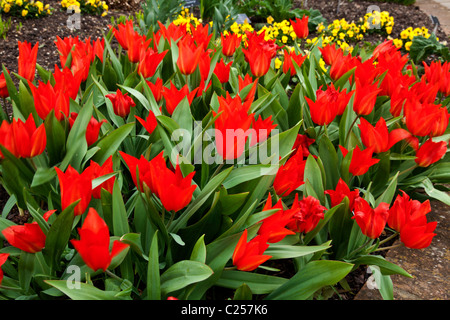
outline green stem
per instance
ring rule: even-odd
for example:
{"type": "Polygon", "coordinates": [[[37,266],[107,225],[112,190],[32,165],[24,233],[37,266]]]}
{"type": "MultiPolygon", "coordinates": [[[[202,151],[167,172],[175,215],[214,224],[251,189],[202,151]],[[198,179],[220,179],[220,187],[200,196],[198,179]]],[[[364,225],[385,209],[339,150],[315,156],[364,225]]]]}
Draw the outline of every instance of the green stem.
{"type": "Polygon", "coordinates": [[[0,289],[7,290],[20,291],[23,289],[21,288],[12,287],[1,285],[0,285],[0,289]]]}
{"type": "Polygon", "coordinates": [[[175,211],[171,210],[170,213],[171,213],[169,221],[167,225],[167,228],[169,228],[169,227],[173,221],[175,216],[175,211]]]}
{"type": "Polygon", "coordinates": [[[368,238],[368,240],[362,245],[358,248],[352,251],[348,256],[350,258],[356,253],[360,251],[370,243],[374,239],[368,238]]]}
{"type": "MultiPolygon", "coordinates": [[[[387,242],[391,240],[397,236],[400,233],[396,231],[395,233],[383,240],[378,243],[378,247],[387,242]]],[[[371,252],[375,247],[375,245],[373,245],[367,249],[369,250],[367,251],[371,252]]]]}
{"type": "Polygon", "coordinates": [[[111,277],[120,281],[122,281],[124,280],[109,270],[107,269],[105,272],[107,275],[111,277]]]}
{"type": "Polygon", "coordinates": [[[400,244],[395,245],[382,248],[380,248],[372,252],[377,252],[387,250],[393,249],[404,245],[403,243],[398,243],[400,244]]]}
{"type": "Polygon", "coordinates": [[[358,115],[353,122],[350,127],[347,133],[344,144],[344,147],[347,148],[348,139],[349,139],[351,132],[358,119],[360,118],[360,115],[358,115]]]}

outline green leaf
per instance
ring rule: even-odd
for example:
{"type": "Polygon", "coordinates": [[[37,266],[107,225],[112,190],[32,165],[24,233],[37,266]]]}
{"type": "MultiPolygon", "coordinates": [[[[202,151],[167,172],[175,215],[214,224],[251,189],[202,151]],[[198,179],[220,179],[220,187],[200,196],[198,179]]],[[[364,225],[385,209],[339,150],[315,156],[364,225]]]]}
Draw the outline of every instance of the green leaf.
{"type": "Polygon", "coordinates": [[[376,199],[375,205],[377,208],[379,204],[383,202],[389,204],[391,203],[394,197],[397,190],[397,177],[398,179],[399,172],[397,172],[395,176],[393,178],[384,192],[376,199]]]}
{"type": "Polygon", "coordinates": [[[304,300],[309,298],[318,290],[326,286],[334,285],[346,276],[352,269],[353,265],[345,262],[329,260],[319,260],[310,262],[294,275],[291,279],[268,295],[265,299],[270,300],[304,300]]]}
{"type": "Polygon", "coordinates": [[[242,285],[237,288],[233,297],[233,300],[241,301],[248,300],[252,300],[252,292],[249,286],[245,283],[242,284],[242,285]]]}
{"type": "Polygon", "coordinates": [[[323,187],[322,173],[319,166],[313,156],[309,155],[306,161],[304,173],[304,182],[309,181],[315,193],[322,204],[325,204],[324,186],[323,187]]]}
{"type": "Polygon", "coordinates": [[[278,167],[270,164],[264,165],[260,165],[248,165],[233,169],[230,174],[224,182],[223,184],[224,188],[229,189],[244,182],[255,179],[259,178],[266,175],[276,175],[278,167]]]}
{"type": "Polygon", "coordinates": [[[161,293],[166,294],[184,288],[189,285],[195,283],[205,280],[213,274],[213,270],[207,265],[203,263],[196,261],[186,260],[178,262],[173,265],[161,275],[161,293]]]}
{"type": "Polygon", "coordinates": [[[264,253],[265,254],[272,256],[271,260],[287,259],[305,256],[313,253],[325,250],[332,246],[303,246],[283,245],[271,244],[264,253]]]}
{"type": "Polygon", "coordinates": [[[30,284],[32,279],[34,275],[35,255],[36,254],[25,252],[23,251],[20,255],[20,257],[18,267],[19,279],[19,283],[22,289],[26,292],[30,289],[30,284]]]}
{"type": "Polygon", "coordinates": [[[147,299],[152,300],[161,300],[160,280],[159,257],[158,242],[158,238],[157,236],[158,232],[156,231],[153,236],[150,248],[149,255],[148,267],[147,272],[147,299]]]}
{"type": "Polygon", "coordinates": [[[86,283],[78,282],[74,283],[63,280],[46,280],[45,282],[59,290],[68,296],[71,300],[123,300],[128,298],[126,297],[120,296],[117,291],[104,291],[97,288],[92,285],[86,283]]]}
{"type": "Polygon", "coordinates": [[[380,293],[384,300],[394,300],[393,291],[393,283],[391,277],[387,275],[382,274],[377,266],[369,266],[370,269],[374,278],[378,289],[380,293]]]}
{"type": "Polygon", "coordinates": [[[114,235],[121,237],[125,234],[130,232],[129,228],[127,212],[123,201],[123,197],[117,179],[114,184],[113,191],[112,204],[113,226],[113,231],[114,235]]]}
{"type": "Polygon", "coordinates": [[[412,276],[402,268],[399,266],[386,260],[384,257],[376,255],[363,255],[355,259],[345,261],[355,265],[355,268],[361,265],[373,265],[378,267],[380,271],[383,275],[391,275],[396,274],[404,276],[412,279],[412,276]]]}
{"type": "Polygon", "coordinates": [[[206,248],[204,240],[205,235],[203,235],[197,240],[196,244],[195,244],[190,257],[190,260],[205,263],[206,261],[206,248]]]}
{"type": "Polygon", "coordinates": [[[217,282],[217,285],[221,287],[233,289],[237,289],[244,283],[246,284],[253,294],[267,294],[273,291],[286,283],[287,283],[288,279],[280,277],[273,276],[235,270],[224,270],[221,277],[217,282]]]}

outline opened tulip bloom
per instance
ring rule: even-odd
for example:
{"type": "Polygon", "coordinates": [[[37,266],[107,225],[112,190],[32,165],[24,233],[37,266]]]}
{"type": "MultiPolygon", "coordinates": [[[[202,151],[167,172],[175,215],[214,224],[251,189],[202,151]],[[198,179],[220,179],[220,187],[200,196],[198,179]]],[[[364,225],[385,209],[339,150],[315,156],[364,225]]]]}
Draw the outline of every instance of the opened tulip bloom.
{"type": "Polygon", "coordinates": [[[60,121],[68,117],[69,117],[70,105],[69,92],[62,88],[56,89],[52,86],[50,82],[44,83],[39,80],[38,83],[38,87],[34,86],[30,81],[29,85],[33,96],[36,112],[41,119],[45,120],[49,114],[53,111],[54,115],[58,121],[60,121]]]}
{"type": "Polygon", "coordinates": [[[113,258],[130,246],[118,240],[114,241],[110,251],[110,233],[107,225],[94,208],[90,208],[81,228],[78,228],[78,232],[80,237],[79,241],[74,239],[70,241],[88,267],[95,271],[100,270],[106,271],[110,265],[113,258]]]}
{"type": "Polygon", "coordinates": [[[138,74],[142,75],[144,78],[148,78],[152,77],[163,60],[168,50],[158,53],[154,51],[151,49],[147,49],[142,55],[140,58],[138,69],[138,74]]]}
{"type": "Polygon", "coordinates": [[[301,18],[296,18],[294,21],[290,20],[291,26],[292,26],[295,33],[298,38],[303,39],[307,38],[309,34],[309,30],[308,25],[309,16],[304,16],[300,19],[301,18]]]}
{"type": "Polygon", "coordinates": [[[32,48],[31,44],[26,41],[23,42],[19,41],[18,44],[19,49],[18,68],[18,74],[22,77],[29,81],[33,81],[35,77],[36,68],[37,54],[39,45],[38,41],[32,48]]]}
{"type": "Polygon", "coordinates": [[[281,165],[274,179],[273,186],[277,195],[282,196],[287,196],[291,193],[296,189],[305,183],[304,178],[304,173],[306,162],[301,151],[297,151],[297,153],[288,159],[285,164],[281,165]]]}
{"type": "Polygon", "coordinates": [[[354,213],[353,219],[355,219],[363,234],[372,239],[375,239],[379,237],[383,231],[386,225],[389,214],[389,204],[381,202],[374,210],[367,201],[360,197],[355,200],[354,213]]]}
{"type": "MultiPolygon", "coordinates": [[[[31,223],[26,223],[22,225],[14,225],[6,228],[1,232],[10,245],[28,253],[33,253],[40,252],[45,247],[46,235],[36,221],[31,223]]],[[[49,216],[57,210],[52,210],[44,214],[44,219],[48,220],[49,216]]]]}
{"type": "Polygon", "coordinates": [[[146,82],[150,89],[156,102],[158,103],[160,100],[161,102],[162,96],[163,82],[161,78],[158,78],[154,83],[147,80],[146,81],[146,82]]]}
{"type": "Polygon", "coordinates": [[[427,248],[431,244],[432,240],[437,234],[434,232],[437,226],[437,222],[422,223],[412,223],[410,222],[403,227],[400,233],[400,240],[407,248],[416,249],[420,249],[427,248]]]}
{"type": "Polygon", "coordinates": [[[233,264],[236,266],[238,270],[245,271],[252,271],[259,267],[263,263],[270,259],[272,257],[269,255],[263,255],[264,251],[268,248],[267,240],[268,236],[266,235],[259,235],[247,242],[248,232],[246,228],[240,238],[235,248],[232,258],[233,264]]]}
{"type": "Polygon", "coordinates": [[[79,174],[70,164],[64,173],[59,167],[55,167],[59,181],[61,193],[61,206],[63,210],[78,200],[81,201],[74,207],[74,214],[75,216],[83,214],[87,208],[92,198],[92,183],[93,177],[92,168],[89,167],[79,174]]]}
{"type": "Polygon", "coordinates": [[[389,227],[399,232],[400,232],[404,226],[412,221],[416,224],[423,224],[427,223],[426,213],[427,214],[431,211],[431,207],[429,199],[422,203],[417,200],[411,199],[405,192],[401,190],[402,194],[397,196],[392,206],[389,211],[388,223],[389,227]]]}
{"type": "MultiPolygon", "coordinates": [[[[112,156],[111,156],[101,165],[91,160],[90,167],[92,171],[93,179],[100,178],[100,177],[114,173],[113,166],[112,156]]],[[[92,191],[92,196],[96,199],[101,199],[101,190],[104,189],[111,194],[113,193],[113,189],[115,180],[115,175],[100,184],[99,186],[95,187],[92,191]]]]}
{"type": "Polygon", "coordinates": [[[113,107],[114,113],[119,116],[122,117],[126,117],[130,112],[132,107],[136,105],[132,98],[127,94],[129,93],[122,94],[121,90],[119,89],[113,94],[107,94],[105,97],[111,100],[113,107]]]}
{"type": "Polygon", "coordinates": [[[214,74],[218,77],[219,81],[223,84],[227,82],[228,82],[229,79],[230,69],[233,62],[231,61],[227,64],[226,65],[222,58],[216,65],[215,69],[214,70],[214,74]]]}
{"type": "MultiPolygon", "coordinates": [[[[364,174],[374,165],[378,163],[381,160],[379,159],[372,158],[374,147],[370,147],[363,150],[360,149],[358,145],[353,149],[352,157],[350,162],[349,171],[351,173],[355,176],[359,176],[364,174]]],[[[348,150],[340,145],[339,147],[344,157],[348,154],[348,150]]]]}
{"type": "Polygon", "coordinates": [[[443,158],[447,151],[448,142],[445,141],[435,142],[430,138],[424,143],[420,146],[416,153],[416,157],[415,161],[418,166],[423,167],[427,167],[443,158]]]}
{"type": "Polygon", "coordinates": [[[285,50],[284,53],[284,57],[282,69],[283,73],[287,74],[289,70],[291,77],[297,74],[296,69],[293,62],[300,68],[307,57],[306,55],[298,54],[292,53],[294,52],[289,52],[285,50]]]}
{"type": "Polygon", "coordinates": [[[186,97],[190,105],[195,98],[198,88],[194,89],[195,90],[190,91],[188,85],[184,85],[180,90],[170,81],[170,88],[164,87],[162,89],[162,96],[164,96],[166,109],[171,116],[175,110],[182,100],[186,97]]]}
{"type": "Polygon", "coordinates": [[[355,189],[351,190],[345,182],[345,181],[340,178],[335,189],[336,190],[326,190],[325,193],[326,194],[330,196],[331,203],[331,207],[333,207],[339,205],[345,197],[347,197],[349,201],[349,207],[350,211],[353,211],[354,205],[355,200],[360,196],[359,194],[359,190],[355,189]]]}
{"type": "Polygon", "coordinates": [[[262,119],[261,115],[259,115],[258,119],[252,119],[252,129],[255,130],[252,134],[250,145],[251,146],[255,145],[256,143],[260,143],[266,141],[273,129],[277,128],[277,124],[274,124],[273,119],[272,121],[272,116],[270,116],[266,119],[262,119]]]}
{"type": "Polygon", "coordinates": [[[327,208],[321,205],[319,200],[311,196],[309,196],[301,200],[295,199],[294,202],[297,201],[299,210],[293,215],[293,219],[291,221],[287,226],[290,229],[296,232],[306,234],[313,230],[317,225],[324,217],[324,212],[327,208]]]}
{"type": "Polygon", "coordinates": [[[150,110],[148,115],[145,120],[138,116],[134,116],[150,135],[153,131],[154,131],[157,126],[157,121],[156,117],[152,111],[150,110]]]}

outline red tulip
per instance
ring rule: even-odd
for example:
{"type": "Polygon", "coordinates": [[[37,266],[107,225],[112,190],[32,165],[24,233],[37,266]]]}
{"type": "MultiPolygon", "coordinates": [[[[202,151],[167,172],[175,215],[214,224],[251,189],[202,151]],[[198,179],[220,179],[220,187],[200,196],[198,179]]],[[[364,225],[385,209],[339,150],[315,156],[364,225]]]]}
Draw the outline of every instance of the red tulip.
{"type": "MultiPolygon", "coordinates": [[[[249,31],[245,32],[247,38],[246,42],[247,44],[247,49],[266,52],[270,57],[271,60],[276,57],[277,53],[282,47],[278,46],[275,39],[270,40],[266,40],[265,30],[261,31],[263,32],[249,31]]],[[[251,62],[246,55],[245,60],[249,63],[251,62]]]]}
{"type": "Polygon", "coordinates": [[[127,20],[124,25],[123,23],[118,24],[117,29],[112,27],[112,31],[116,39],[124,50],[128,50],[129,45],[128,42],[133,36],[136,32],[134,29],[133,24],[133,20],[127,20]]]}
{"type": "Polygon", "coordinates": [[[294,21],[290,20],[290,22],[293,28],[295,33],[298,38],[303,39],[307,38],[309,34],[308,21],[309,17],[308,16],[304,16],[300,19],[301,18],[296,18],[294,21]]]}
{"type": "Polygon", "coordinates": [[[99,39],[97,38],[95,42],[93,42],[94,59],[96,57],[98,57],[99,58],[102,63],[103,63],[104,47],[104,39],[99,39]]]}
{"type": "Polygon", "coordinates": [[[334,120],[337,115],[338,109],[330,104],[330,97],[326,94],[317,94],[316,100],[314,101],[309,98],[305,96],[305,100],[307,101],[309,108],[312,121],[316,124],[321,126],[328,125],[334,120]]]}
{"type": "Polygon", "coordinates": [[[378,83],[370,84],[363,85],[357,77],[355,81],[356,83],[355,94],[353,104],[353,109],[357,115],[367,115],[371,113],[375,105],[377,96],[381,89],[378,88],[378,83]]]}
{"type": "Polygon", "coordinates": [[[296,70],[292,61],[296,61],[295,62],[299,68],[300,68],[303,63],[306,59],[307,57],[306,55],[291,53],[285,50],[284,53],[284,60],[282,68],[283,73],[287,74],[289,70],[290,71],[290,75],[291,77],[295,75],[296,75],[296,70]]]}
{"type": "Polygon", "coordinates": [[[18,41],[19,50],[18,67],[18,74],[24,78],[31,82],[35,79],[36,66],[37,54],[39,45],[38,41],[32,48],[31,43],[18,41]]]}
{"type": "Polygon", "coordinates": [[[306,135],[298,134],[295,142],[292,148],[293,151],[292,156],[298,152],[302,153],[303,158],[307,158],[310,154],[309,147],[311,145],[315,142],[315,139],[310,138],[306,135]]]}
{"type": "Polygon", "coordinates": [[[177,65],[180,71],[184,75],[189,75],[193,73],[197,67],[200,61],[201,55],[204,50],[202,46],[197,47],[192,41],[192,38],[186,37],[181,39],[178,43],[179,53],[177,61],[177,65]]]}
{"type": "Polygon", "coordinates": [[[165,104],[167,112],[172,115],[174,111],[179,104],[183,100],[186,96],[190,105],[191,104],[197,92],[198,88],[194,89],[195,90],[189,91],[188,85],[184,85],[179,91],[172,81],[170,83],[170,88],[164,87],[162,89],[162,94],[165,99],[165,104]]]}
{"type": "Polygon", "coordinates": [[[400,240],[407,248],[416,249],[420,249],[427,248],[431,243],[434,236],[436,236],[435,230],[438,222],[431,222],[429,223],[409,223],[405,225],[400,233],[400,240]]]}
{"type": "Polygon", "coordinates": [[[82,82],[82,73],[78,72],[77,74],[73,74],[69,68],[65,67],[61,70],[55,65],[55,71],[53,74],[55,81],[54,89],[56,92],[67,91],[69,98],[75,100],[78,94],[81,82],[82,82]]]}
{"type": "MultiPolygon", "coordinates": [[[[0,128],[0,144],[4,147],[11,153],[17,157],[18,157],[18,155],[15,149],[16,149],[14,138],[13,131],[9,122],[5,120],[1,123],[0,128]]],[[[1,151],[0,152],[0,160],[4,157],[1,151]]]]}
{"type": "Polygon", "coordinates": [[[423,80],[416,82],[410,86],[409,90],[410,90],[412,95],[414,95],[415,99],[421,103],[426,103],[431,104],[435,102],[436,100],[439,89],[439,84],[428,83],[425,78],[421,78],[423,80]]]}
{"type": "Polygon", "coordinates": [[[158,53],[154,51],[151,49],[147,49],[142,55],[140,58],[138,69],[138,74],[142,75],[145,78],[149,78],[153,76],[155,74],[156,70],[164,58],[168,50],[161,52],[163,53],[158,53]]]}
{"type": "MultiPolygon", "coordinates": [[[[45,246],[46,236],[36,221],[31,223],[26,223],[22,225],[14,225],[6,228],[1,232],[10,245],[28,253],[33,253],[40,252],[45,246]]],[[[50,215],[57,210],[51,210],[46,213],[43,217],[47,220],[50,215]]]]}
{"type": "Polygon", "coordinates": [[[333,80],[337,80],[343,76],[346,73],[355,68],[361,63],[359,59],[361,58],[357,57],[354,57],[349,54],[346,55],[342,54],[338,54],[334,57],[334,61],[333,61],[329,70],[330,76],[333,80]]]}
{"type": "Polygon", "coordinates": [[[322,58],[327,65],[333,65],[335,61],[339,56],[343,56],[344,54],[343,50],[341,48],[337,48],[336,43],[331,44],[333,45],[329,44],[323,47],[319,47],[319,49],[322,55],[322,58]]]}
{"type": "Polygon", "coordinates": [[[151,111],[149,111],[149,113],[146,119],[145,120],[138,116],[135,116],[135,117],[141,124],[146,130],[150,135],[155,129],[157,125],[157,120],[153,112],[151,111]]]}
{"type": "Polygon", "coordinates": [[[301,152],[297,152],[297,153],[289,158],[285,164],[280,166],[274,180],[273,186],[277,195],[282,196],[287,196],[296,189],[300,186],[304,184],[304,171],[306,163],[306,160],[303,159],[303,155],[301,152]]]}
{"type": "Polygon", "coordinates": [[[81,201],[74,207],[74,216],[82,215],[87,208],[92,198],[92,185],[93,175],[92,168],[89,167],[80,174],[73,167],[69,165],[65,173],[59,168],[55,167],[58,176],[61,192],[61,206],[63,210],[79,199],[81,201]]]}
{"type": "Polygon", "coordinates": [[[443,158],[447,151],[447,147],[448,143],[445,141],[435,142],[434,143],[430,137],[422,146],[420,146],[416,153],[416,157],[415,161],[418,166],[423,167],[427,167],[443,158]]]}
{"type": "Polygon", "coordinates": [[[250,146],[252,146],[258,143],[264,142],[269,136],[271,132],[278,125],[273,123],[273,120],[271,120],[272,116],[269,116],[269,118],[263,120],[261,116],[261,114],[256,121],[253,117],[252,122],[252,129],[256,130],[254,131],[255,136],[252,136],[251,139],[250,146]]]}
{"type": "MultiPolygon", "coordinates": [[[[97,163],[91,160],[89,168],[90,167],[92,171],[93,179],[94,179],[110,174],[114,172],[113,165],[112,156],[110,156],[101,166],[97,163]]],[[[92,196],[96,199],[101,199],[101,190],[104,189],[112,194],[115,180],[115,177],[113,176],[92,190],[92,196]]]]}
{"type": "Polygon", "coordinates": [[[214,70],[214,74],[218,77],[219,81],[223,84],[227,82],[228,82],[229,78],[230,69],[233,62],[231,61],[227,64],[224,63],[223,59],[221,59],[216,65],[215,69],[214,70]]]}
{"type": "MultiPolygon", "coordinates": [[[[364,174],[368,171],[370,167],[374,165],[380,161],[380,159],[376,159],[372,158],[374,147],[370,147],[363,150],[360,150],[359,146],[356,146],[353,150],[353,152],[349,168],[349,172],[355,176],[359,176],[364,174]]],[[[339,146],[344,157],[348,154],[348,150],[341,146],[339,146]]]]}
{"type": "Polygon", "coordinates": [[[402,228],[411,221],[417,220],[415,223],[425,224],[427,221],[426,214],[431,212],[431,208],[430,201],[426,200],[425,202],[421,203],[417,200],[412,200],[405,192],[401,190],[402,194],[397,196],[392,206],[389,211],[389,216],[387,222],[389,227],[397,231],[401,232],[402,228]]]}
{"type": "Polygon", "coordinates": [[[70,240],[71,243],[78,252],[88,267],[95,271],[101,269],[106,272],[111,263],[112,259],[125,249],[130,246],[118,240],[114,241],[110,252],[110,235],[108,227],[104,220],[100,217],[94,208],[90,208],[81,228],[78,228],[78,232],[80,236],[80,240],[70,240]]]}
{"type": "Polygon", "coordinates": [[[132,98],[128,96],[128,93],[122,94],[122,92],[118,88],[115,94],[107,94],[105,97],[111,100],[113,107],[114,113],[119,116],[121,117],[125,117],[130,113],[130,109],[136,105],[132,98]]]}
{"type": "Polygon", "coordinates": [[[351,219],[355,219],[363,234],[372,239],[375,239],[379,237],[384,229],[388,218],[389,212],[389,204],[383,202],[379,204],[377,208],[372,209],[370,205],[367,201],[360,197],[355,200],[354,215],[351,219]]]}
{"type": "Polygon", "coordinates": [[[149,82],[151,81],[146,80],[146,82],[150,89],[157,103],[162,99],[162,96],[163,82],[161,78],[159,78],[154,82],[156,83],[149,82]]]}
{"type": "MultiPolygon", "coordinates": [[[[91,119],[88,124],[86,129],[86,133],[85,135],[88,147],[97,142],[100,130],[103,123],[107,122],[106,118],[100,121],[99,121],[93,117],[91,117],[91,119]]],[[[72,111],[69,121],[70,128],[72,128],[75,121],[78,115],[77,113],[73,112],[72,111]]]]}
{"type": "Polygon", "coordinates": [[[44,83],[39,80],[38,83],[38,87],[35,87],[30,81],[29,84],[34,100],[35,108],[38,115],[44,121],[49,114],[53,109],[56,119],[60,121],[69,116],[70,103],[69,98],[68,92],[63,90],[56,90],[52,86],[50,82],[44,83]]]}
{"type": "Polygon", "coordinates": [[[330,196],[331,203],[331,207],[333,207],[339,205],[345,197],[347,197],[349,201],[349,207],[350,211],[353,211],[355,199],[359,198],[359,190],[355,189],[356,190],[351,191],[347,184],[340,178],[336,187],[335,190],[327,190],[324,192],[330,196]]]}
{"type": "Polygon", "coordinates": [[[9,254],[7,253],[0,253],[0,286],[2,282],[4,276],[3,271],[1,267],[6,261],[9,256],[9,254]]]}
{"type": "Polygon", "coordinates": [[[172,40],[176,41],[177,40],[187,35],[187,28],[183,25],[175,25],[174,23],[170,23],[168,27],[166,28],[162,23],[158,21],[158,24],[160,28],[157,33],[161,34],[163,38],[167,40],[170,44],[172,40]]]}
{"type": "Polygon", "coordinates": [[[232,33],[234,34],[229,34],[225,36],[222,33],[221,36],[222,52],[225,56],[229,57],[233,56],[237,48],[240,46],[241,42],[241,37],[236,34],[232,33]]]}
{"type": "Polygon", "coordinates": [[[248,49],[243,49],[246,61],[249,63],[251,72],[255,77],[259,78],[265,75],[268,71],[270,67],[271,59],[271,53],[268,51],[260,50],[262,49],[255,46],[253,46],[248,49]]]}
{"type": "Polygon", "coordinates": [[[277,202],[275,206],[272,206],[272,198],[270,192],[267,199],[263,211],[266,211],[274,209],[278,209],[279,210],[261,221],[262,223],[258,231],[258,235],[267,235],[268,237],[267,242],[271,243],[275,243],[281,241],[285,236],[296,233],[286,228],[286,226],[291,220],[293,216],[296,212],[298,210],[297,205],[298,203],[294,201],[293,209],[285,210],[283,209],[283,205],[281,199],[277,202]]]}
{"type": "Polygon", "coordinates": [[[205,85],[204,84],[204,83],[207,79],[209,75],[211,67],[211,62],[212,58],[211,55],[214,51],[210,49],[207,50],[203,50],[201,53],[200,58],[198,65],[200,73],[201,84],[205,85]]]}
{"type": "Polygon", "coordinates": [[[226,99],[219,96],[219,105],[218,112],[213,111],[213,118],[219,113],[222,113],[215,119],[215,132],[217,152],[222,156],[224,160],[232,159],[236,159],[240,157],[244,151],[248,135],[247,131],[250,127],[251,123],[254,118],[254,114],[249,114],[251,101],[249,101],[242,103],[240,97],[231,98],[228,92],[226,99]]]}
{"type": "Polygon", "coordinates": [[[263,236],[259,235],[247,242],[247,237],[248,231],[245,229],[237,244],[232,257],[233,265],[235,265],[238,270],[245,271],[253,271],[263,263],[272,257],[268,255],[263,255],[264,251],[268,248],[267,239],[267,235],[263,236]]]}
{"type": "Polygon", "coordinates": [[[213,34],[209,32],[209,24],[197,24],[194,28],[190,28],[190,35],[192,38],[197,47],[202,47],[204,51],[205,50],[206,50],[208,46],[213,35],[213,34]]]}
{"type": "MultiPolygon", "coordinates": [[[[5,76],[2,71],[2,73],[0,75],[0,97],[2,98],[6,98],[10,95],[9,94],[6,83],[5,76]]],[[[9,71],[8,72],[9,74],[9,71]]]]}
{"type": "Polygon", "coordinates": [[[447,109],[432,103],[421,103],[412,97],[406,101],[404,108],[405,122],[408,129],[413,135],[420,136],[430,136],[430,137],[442,135],[448,126],[449,116],[447,109]]]}
{"type": "MultiPolygon", "coordinates": [[[[93,57],[92,52],[88,52],[84,46],[75,46],[74,50],[72,50],[72,63],[70,69],[74,75],[80,73],[82,81],[86,81],[89,75],[89,72],[92,60],[91,58],[93,57]]],[[[91,49],[92,51],[92,48],[88,48],[91,49]]]]}
{"type": "Polygon", "coordinates": [[[287,227],[292,230],[301,233],[306,234],[313,230],[317,225],[324,217],[324,212],[327,208],[321,205],[319,200],[311,196],[309,196],[299,201],[298,202],[297,195],[295,201],[297,201],[299,209],[293,216],[292,220],[287,227]]]}
{"type": "Polygon", "coordinates": [[[78,36],[74,37],[70,36],[63,39],[61,39],[57,34],[56,38],[58,39],[54,42],[60,55],[60,63],[63,68],[65,67],[67,59],[69,54],[72,50],[74,46],[78,44],[80,42],[78,36]]]}
{"type": "Polygon", "coordinates": [[[434,84],[438,84],[439,90],[443,95],[448,96],[450,95],[450,63],[447,61],[443,63],[440,61],[432,61],[429,67],[424,61],[423,63],[425,70],[425,74],[424,76],[428,82],[434,84]]]}
{"type": "Polygon", "coordinates": [[[246,88],[247,86],[252,85],[251,89],[250,90],[245,96],[246,97],[241,97],[245,102],[251,100],[249,101],[253,101],[255,96],[257,87],[258,80],[257,78],[254,82],[253,80],[249,74],[246,74],[244,78],[242,78],[239,74],[238,77],[239,93],[241,94],[242,89],[246,88]]]}

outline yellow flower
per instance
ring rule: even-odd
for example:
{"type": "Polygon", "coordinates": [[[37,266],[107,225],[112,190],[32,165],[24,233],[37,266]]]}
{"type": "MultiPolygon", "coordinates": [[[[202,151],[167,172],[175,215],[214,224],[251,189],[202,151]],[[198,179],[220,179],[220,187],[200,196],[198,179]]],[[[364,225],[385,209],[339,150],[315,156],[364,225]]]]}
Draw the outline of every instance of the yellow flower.
{"type": "Polygon", "coordinates": [[[281,67],[282,63],[282,61],[278,58],[276,58],[274,62],[275,64],[275,69],[279,69],[281,67]]]}
{"type": "Polygon", "coordinates": [[[282,41],[283,43],[287,43],[288,39],[288,37],[286,36],[282,36],[282,41]]]}
{"type": "Polygon", "coordinates": [[[400,34],[401,39],[407,39],[409,36],[409,32],[406,28],[406,30],[403,30],[400,34]]]}
{"type": "Polygon", "coordinates": [[[3,10],[6,14],[7,13],[10,11],[10,6],[7,2],[4,6],[3,10]]]}
{"type": "Polygon", "coordinates": [[[404,48],[405,46],[405,50],[410,51],[410,48],[412,44],[412,41],[408,41],[407,43],[406,41],[404,48]]]}
{"type": "Polygon", "coordinates": [[[393,33],[392,32],[392,27],[386,27],[386,32],[389,34],[393,33]]]}
{"type": "Polygon", "coordinates": [[[267,22],[268,24],[272,24],[274,20],[275,19],[271,16],[267,17],[267,22]]]}
{"type": "Polygon", "coordinates": [[[26,9],[22,10],[22,13],[21,13],[24,18],[28,13],[28,10],[24,10],[26,9]]]}
{"type": "Polygon", "coordinates": [[[394,46],[399,49],[400,48],[403,46],[403,41],[400,39],[394,39],[393,42],[394,46]]]}

